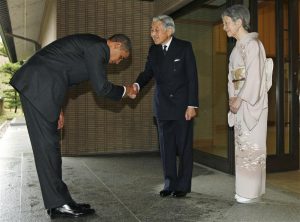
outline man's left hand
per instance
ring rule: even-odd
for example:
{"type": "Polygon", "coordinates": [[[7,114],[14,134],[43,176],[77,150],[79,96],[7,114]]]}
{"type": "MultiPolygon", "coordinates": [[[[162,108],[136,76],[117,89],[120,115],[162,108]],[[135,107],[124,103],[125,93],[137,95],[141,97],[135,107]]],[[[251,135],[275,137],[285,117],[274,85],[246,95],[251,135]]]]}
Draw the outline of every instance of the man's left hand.
{"type": "Polygon", "coordinates": [[[58,121],[58,125],[57,129],[62,129],[64,125],[64,114],[61,110],[58,121]]]}
{"type": "Polygon", "coordinates": [[[191,119],[195,117],[196,115],[197,117],[197,109],[193,107],[188,107],[186,110],[185,115],[185,119],[188,120],[193,120],[191,119]]]}

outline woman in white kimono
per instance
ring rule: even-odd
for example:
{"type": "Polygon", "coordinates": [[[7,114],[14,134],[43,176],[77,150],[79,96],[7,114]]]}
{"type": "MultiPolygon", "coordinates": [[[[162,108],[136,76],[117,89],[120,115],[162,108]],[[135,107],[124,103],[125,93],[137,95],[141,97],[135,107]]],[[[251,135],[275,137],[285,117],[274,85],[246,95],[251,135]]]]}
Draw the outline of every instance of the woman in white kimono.
{"type": "Polygon", "coordinates": [[[238,203],[250,203],[258,201],[265,192],[266,164],[266,140],[267,128],[268,100],[266,78],[263,71],[264,62],[266,58],[264,47],[258,39],[258,33],[248,33],[250,18],[249,10],[244,5],[234,5],[225,10],[222,15],[223,25],[228,37],[234,37],[237,41],[235,46],[230,56],[228,80],[229,105],[228,122],[230,126],[234,126],[235,138],[235,153],[236,191],[235,198],[238,203]]]}

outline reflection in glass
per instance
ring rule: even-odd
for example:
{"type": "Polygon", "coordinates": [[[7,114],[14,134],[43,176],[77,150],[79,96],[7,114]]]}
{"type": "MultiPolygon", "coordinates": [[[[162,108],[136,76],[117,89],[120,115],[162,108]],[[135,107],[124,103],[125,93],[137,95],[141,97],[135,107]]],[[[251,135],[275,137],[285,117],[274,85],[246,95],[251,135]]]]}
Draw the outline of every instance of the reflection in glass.
{"type": "MultiPolygon", "coordinates": [[[[276,54],[276,48],[275,41],[276,43],[275,26],[275,1],[259,1],[258,6],[258,29],[259,37],[263,44],[265,48],[267,57],[273,58],[274,64],[274,68],[276,67],[275,60],[276,54]]],[[[272,155],[276,154],[276,79],[274,73],[276,73],[275,69],[273,71],[273,79],[272,86],[268,93],[268,104],[269,108],[268,113],[268,119],[267,140],[267,154],[272,155]]]]}
{"type": "MultiPolygon", "coordinates": [[[[197,64],[199,85],[199,94],[200,104],[198,116],[195,120],[194,129],[194,149],[227,158],[228,147],[227,122],[228,101],[227,88],[227,39],[226,34],[223,30],[223,27],[220,16],[225,7],[225,3],[220,5],[207,7],[200,7],[196,9],[175,18],[176,30],[176,37],[187,40],[192,42],[197,64]]],[[[209,1],[210,4],[215,1],[209,1]]]]}
{"type": "Polygon", "coordinates": [[[289,152],[289,141],[290,117],[291,97],[291,93],[289,82],[289,67],[290,63],[289,54],[289,45],[288,36],[289,32],[288,27],[288,3],[284,1],[284,9],[283,13],[284,19],[284,42],[283,47],[284,45],[284,58],[285,62],[284,67],[284,153],[288,154],[289,152]]]}

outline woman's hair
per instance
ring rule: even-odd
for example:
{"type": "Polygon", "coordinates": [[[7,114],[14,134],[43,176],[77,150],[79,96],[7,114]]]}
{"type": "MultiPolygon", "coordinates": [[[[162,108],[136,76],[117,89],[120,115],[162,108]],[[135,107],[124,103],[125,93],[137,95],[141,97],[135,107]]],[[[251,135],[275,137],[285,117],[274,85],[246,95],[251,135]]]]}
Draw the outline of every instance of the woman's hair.
{"type": "Polygon", "coordinates": [[[175,32],[175,25],[173,20],[170,16],[164,15],[158,15],[160,16],[153,17],[152,22],[161,21],[164,26],[165,29],[171,29],[173,35],[175,32]]]}
{"type": "Polygon", "coordinates": [[[226,16],[230,17],[235,23],[238,19],[241,19],[244,29],[249,30],[250,28],[250,13],[248,9],[244,5],[236,4],[237,5],[232,5],[232,6],[224,10],[224,11],[221,16],[223,18],[226,16]]]}

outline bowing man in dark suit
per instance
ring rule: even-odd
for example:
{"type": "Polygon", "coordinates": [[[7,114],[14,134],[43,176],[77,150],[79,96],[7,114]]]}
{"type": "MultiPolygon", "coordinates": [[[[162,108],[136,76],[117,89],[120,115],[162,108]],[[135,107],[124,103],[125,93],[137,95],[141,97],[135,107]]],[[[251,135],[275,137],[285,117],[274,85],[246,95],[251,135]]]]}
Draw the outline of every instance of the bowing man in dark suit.
{"type": "Polygon", "coordinates": [[[191,43],[174,37],[175,27],[173,19],[165,15],[153,17],[151,29],[151,36],[155,44],[150,47],[148,56],[144,71],[139,75],[134,85],[137,92],[141,89],[153,78],[155,79],[154,108],[154,113],[157,120],[161,156],[164,174],[164,187],[160,194],[161,198],[172,194],[175,197],[183,197],[191,191],[191,183],[193,163],[192,153],[193,135],[193,118],[197,115],[198,99],[198,85],[196,64],[191,43]],[[177,171],[176,158],[177,153],[179,157],[179,167],[177,171]]]}
{"type": "Polygon", "coordinates": [[[72,198],[68,190],[67,186],[62,179],[62,162],[60,150],[59,131],[63,123],[61,112],[62,107],[68,87],[84,81],[89,80],[97,95],[106,97],[115,100],[119,100],[126,94],[133,98],[133,89],[129,87],[115,85],[108,81],[105,68],[108,63],[118,63],[129,56],[131,48],[131,43],[129,38],[122,34],[114,35],[107,40],[95,35],[89,34],[79,34],[68,36],[57,40],[42,49],[32,56],[15,74],[9,83],[20,93],[23,109],[31,142],[38,175],[45,207],[51,218],[59,216],[65,216],[76,217],[95,213],[89,204],[80,204],[75,202],[72,198]]]}

